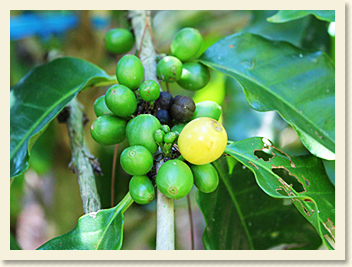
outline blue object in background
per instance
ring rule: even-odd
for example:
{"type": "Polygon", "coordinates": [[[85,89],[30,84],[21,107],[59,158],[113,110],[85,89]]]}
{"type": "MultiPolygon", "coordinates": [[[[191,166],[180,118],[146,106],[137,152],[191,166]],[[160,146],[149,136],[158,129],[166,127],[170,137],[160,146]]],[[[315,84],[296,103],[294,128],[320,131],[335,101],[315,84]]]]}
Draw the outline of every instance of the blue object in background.
{"type": "MultiPolygon", "coordinates": [[[[77,26],[79,22],[79,17],[75,14],[58,14],[48,13],[46,14],[25,14],[18,16],[12,16],[10,19],[10,40],[18,40],[35,35],[38,35],[45,39],[49,37],[53,34],[60,34],[65,32],[77,26]]],[[[93,26],[98,29],[104,28],[108,26],[110,22],[110,18],[98,17],[94,17],[92,20],[93,26]]]]}

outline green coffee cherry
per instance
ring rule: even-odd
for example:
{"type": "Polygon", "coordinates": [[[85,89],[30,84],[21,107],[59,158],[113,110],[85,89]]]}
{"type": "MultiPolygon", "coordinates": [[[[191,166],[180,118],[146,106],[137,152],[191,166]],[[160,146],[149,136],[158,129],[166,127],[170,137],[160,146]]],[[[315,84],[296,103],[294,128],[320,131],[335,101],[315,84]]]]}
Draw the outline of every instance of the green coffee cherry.
{"type": "Polygon", "coordinates": [[[174,199],[179,199],[187,195],[191,191],[193,184],[193,176],[192,172],[186,163],[179,160],[169,160],[162,165],[159,170],[156,177],[156,181],[157,187],[160,191],[163,194],[167,197],[174,199]]]}
{"type": "Polygon", "coordinates": [[[91,135],[94,140],[99,143],[103,145],[114,145],[120,143],[125,140],[126,136],[126,121],[120,118],[114,116],[108,115],[102,115],[95,120],[91,126],[91,135]]]}
{"type": "Polygon", "coordinates": [[[153,80],[145,80],[139,87],[139,92],[141,97],[144,101],[148,101],[148,102],[157,100],[159,98],[160,94],[160,88],[158,84],[158,83],[153,80]]]}
{"type": "Polygon", "coordinates": [[[219,181],[219,177],[217,172],[215,168],[209,163],[210,164],[200,165],[191,165],[191,169],[193,174],[194,179],[194,183],[199,190],[204,193],[209,193],[213,192],[217,188],[219,181]]]}
{"type": "Polygon", "coordinates": [[[162,144],[164,139],[165,134],[163,130],[159,129],[154,133],[154,138],[157,143],[162,144]]]}
{"type": "Polygon", "coordinates": [[[135,41],[133,34],[128,30],[121,28],[115,28],[117,29],[112,29],[107,32],[104,39],[105,41],[105,47],[109,52],[117,54],[121,54],[126,53],[132,49],[135,41]]]}
{"type": "Polygon", "coordinates": [[[166,56],[158,62],[157,67],[157,74],[158,78],[162,81],[169,82],[174,82],[180,79],[180,78],[182,74],[182,62],[178,59],[176,57],[170,56],[166,56]]]}
{"type": "Polygon", "coordinates": [[[104,115],[116,115],[106,106],[105,99],[105,95],[102,95],[102,96],[96,99],[94,103],[94,111],[96,116],[98,117],[104,115]]]}
{"type": "Polygon", "coordinates": [[[218,121],[222,113],[222,109],[220,105],[213,101],[203,101],[196,104],[196,108],[192,118],[192,120],[197,118],[206,117],[212,118],[218,121]]]}
{"type": "Polygon", "coordinates": [[[203,39],[202,36],[197,29],[191,28],[184,28],[178,32],[174,38],[171,44],[171,51],[172,55],[178,58],[183,62],[192,59],[198,52],[201,48],[203,43],[203,39]]]}
{"type": "Polygon", "coordinates": [[[152,168],[153,164],[153,157],[151,153],[150,153],[148,149],[142,146],[132,146],[127,148],[122,152],[122,153],[120,157],[120,162],[121,166],[125,172],[131,175],[144,175],[149,172],[152,168]]]}
{"type": "Polygon", "coordinates": [[[177,138],[177,134],[173,132],[167,132],[169,133],[165,134],[164,138],[164,142],[170,144],[172,144],[177,138]]]}
{"type": "Polygon", "coordinates": [[[187,125],[185,123],[181,123],[179,124],[175,124],[171,129],[171,131],[177,133],[178,135],[181,134],[182,129],[187,125]]]}
{"type": "Polygon", "coordinates": [[[146,147],[153,155],[157,150],[158,146],[155,142],[154,135],[155,131],[161,128],[161,125],[158,119],[152,115],[148,114],[141,114],[129,121],[126,128],[126,132],[128,140],[131,146],[134,145],[140,145],[146,147]]]}
{"type": "Polygon", "coordinates": [[[124,55],[119,61],[116,68],[116,74],[117,80],[119,84],[127,86],[128,88],[132,90],[136,90],[142,82],[144,77],[144,69],[142,64],[139,58],[133,55],[124,55]]]}
{"type": "Polygon", "coordinates": [[[130,181],[129,186],[129,191],[133,200],[138,204],[147,204],[153,201],[153,200],[155,196],[155,192],[154,187],[152,183],[148,177],[144,175],[140,175],[142,176],[133,176],[130,181]]]}
{"type": "Polygon", "coordinates": [[[182,74],[180,78],[177,82],[182,88],[193,91],[199,90],[203,88],[207,85],[210,80],[210,74],[209,69],[205,66],[199,63],[194,62],[190,62],[188,63],[184,63],[183,66],[182,74]]]}
{"type": "Polygon", "coordinates": [[[105,101],[108,108],[116,115],[120,117],[126,117],[130,116],[136,111],[137,107],[137,100],[134,94],[130,89],[123,85],[117,84],[119,85],[114,85],[109,88],[105,96],[105,101]]]}
{"type": "Polygon", "coordinates": [[[164,132],[166,134],[170,132],[170,127],[168,125],[164,124],[165,125],[161,125],[161,128],[164,132]]]}

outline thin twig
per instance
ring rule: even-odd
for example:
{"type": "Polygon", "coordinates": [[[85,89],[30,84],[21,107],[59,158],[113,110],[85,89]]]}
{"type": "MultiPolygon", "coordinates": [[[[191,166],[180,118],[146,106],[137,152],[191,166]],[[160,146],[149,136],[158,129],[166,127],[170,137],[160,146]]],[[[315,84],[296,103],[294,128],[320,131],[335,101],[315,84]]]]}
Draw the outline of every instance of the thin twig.
{"type": "Polygon", "coordinates": [[[166,81],[167,92],[170,93],[169,83],[167,82],[166,81]]]}
{"type": "Polygon", "coordinates": [[[115,147],[113,161],[112,169],[111,186],[111,207],[114,207],[115,203],[114,197],[115,189],[115,177],[116,165],[118,149],[118,144],[116,144],[115,147]]]}
{"type": "Polygon", "coordinates": [[[140,44],[138,53],[138,57],[140,57],[141,52],[143,48],[143,43],[148,26],[147,28],[147,22],[146,22],[143,33],[140,44]]]}
{"type": "Polygon", "coordinates": [[[67,124],[71,148],[72,158],[70,165],[71,169],[76,173],[78,180],[83,206],[83,210],[85,214],[92,212],[95,212],[101,209],[100,199],[97,191],[94,173],[94,168],[92,164],[95,161],[93,156],[91,155],[85,142],[84,133],[83,120],[84,116],[81,105],[75,97],[69,104],[70,109],[69,117],[66,122],[67,124]]]}
{"type": "Polygon", "coordinates": [[[188,209],[190,225],[191,242],[191,249],[194,250],[194,233],[193,228],[194,230],[193,223],[192,210],[191,205],[190,194],[187,195],[188,209]]]}
{"type": "Polygon", "coordinates": [[[150,18],[148,22],[148,27],[151,37],[152,42],[156,53],[158,54],[158,52],[156,42],[154,35],[152,31],[152,28],[150,22],[150,18]]]}

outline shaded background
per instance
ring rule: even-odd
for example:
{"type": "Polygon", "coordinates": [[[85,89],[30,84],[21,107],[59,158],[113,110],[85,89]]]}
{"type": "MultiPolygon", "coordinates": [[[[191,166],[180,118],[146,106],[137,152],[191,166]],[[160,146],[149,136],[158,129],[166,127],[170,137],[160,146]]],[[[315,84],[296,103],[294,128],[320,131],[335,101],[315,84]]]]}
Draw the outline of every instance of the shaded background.
{"type": "MultiPolygon", "coordinates": [[[[53,237],[66,233],[76,226],[77,220],[83,213],[76,175],[72,173],[68,167],[71,156],[66,124],[59,124],[55,118],[32,148],[29,169],[22,175],[15,179],[11,187],[11,232],[23,249],[34,249],[53,237]]],[[[11,67],[11,86],[15,85],[30,69],[60,56],[71,56],[87,60],[101,67],[109,74],[114,75],[117,62],[122,55],[114,55],[107,52],[104,47],[104,35],[109,29],[117,27],[131,28],[124,11],[11,11],[11,67]]],[[[297,30],[296,36],[277,35],[293,25],[299,29],[300,25],[310,22],[322,23],[322,30],[329,25],[310,16],[284,25],[266,26],[265,18],[275,13],[275,11],[153,11],[152,15],[153,21],[153,30],[159,52],[169,53],[172,39],[177,32],[184,27],[194,27],[200,31],[204,39],[203,51],[212,44],[226,36],[244,30],[291,42],[298,46],[307,46],[304,40],[296,37],[301,33],[297,30]]],[[[191,96],[196,103],[205,100],[213,100],[222,106],[223,114],[220,120],[225,126],[230,140],[237,141],[253,136],[263,136],[271,140],[286,152],[297,155],[308,154],[296,135],[295,131],[274,112],[259,113],[250,108],[245,98],[240,85],[234,80],[212,71],[210,83],[202,90],[195,92],[183,90],[175,83],[169,85],[173,95],[181,94],[191,96]]],[[[88,145],[93,155],[98,157],[104,175],[95,177],[103,208],[109,208],[111,199],[110,192],[114,146],[104,147],[94,142],[89,134],[89,126],[95,119],[93,104],[96,98],[104,94],[108,88],[100,87],[81,92],[78,96],[79,101],[85,106],[85,113],[89,120],[85,128],[88,145]]],[[[124,240],[122,249],[155,249],[156,200],[145,206],[134,204],[125,214],[124,240]]],[[[175,201],[176,213],[176,249],[190,249],[190,230],[186,198],[175,201]]],[[[204,219],[195,200],[196,189],[192,188],[191,195],[195,233],[195,249],[204,249],[202,243],[202,235],[205,225],[204,219]]],[[[126,194],[130,177],[117,165],[115,188],[115,205],[126,194]]],[[[322,47],[314,47],[311,41],[308,48],[318,48],[327,52],[333,57],[332,36],[320,33],[310,34],[324,39],[322,47]]],[[[119,156],[128,143],[126,141],[119,145],[119,156]]],[[[334,173],[330,172],[330,178],[334,180],[334,173]]],[[[129,52],[135,54],[135,49],[129,52]]]]}

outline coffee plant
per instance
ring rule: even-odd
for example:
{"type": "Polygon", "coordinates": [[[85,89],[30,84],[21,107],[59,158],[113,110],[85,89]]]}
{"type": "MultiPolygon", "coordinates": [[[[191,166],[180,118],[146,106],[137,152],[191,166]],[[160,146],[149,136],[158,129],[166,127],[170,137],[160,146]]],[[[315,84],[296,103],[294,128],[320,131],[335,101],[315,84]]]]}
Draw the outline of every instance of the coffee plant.
{"type": "MultiPolygon", "coordinates": [[[[57,56],[32,69],[11,88],[11,149],[10,154],[11,186],[11,203],[16,203],[20,186],[34,161],[36,142],[50,130],[50,124],[58,121],[67,125],[68,138],[64,135],[71,147],[69,167],[77,177],[83,211],[74,228],[39,244],[37,250],[119,250],[130,237],[124,234],[130,207],[137,206],[141,217],[148,210],[156,211],[156,230],[142,226],[151,233],[153,246],[158,250],[175,250],[175,222],[178,218],[174,211],[182,201],[188,205],[191,231],[188,235],[194,249],[194,233],[200,224],[193,225],[194,209],[200,209],[202,216],[202,247],[211,250],[315,249],[322,248],[335,249],[335,189],[334,182],[335,138],[335,90],[334,37],[327,32],[335,20],[334,11],[255,11],[240,13],[250,15],[245,25],[218,38],[211,39],[194,25],[187,27],[179,26],[166,47],[159,39],[174,20],[166,24],[167,15],[162,12],[128,11],[122,18],[125,26],[120,28],[109,27],[104,38],[99,39],[111,59],[115,60],[112,76],[95,64],[75,57],[57,56]],[[96,90],[102,92],[86,105],[79,102],[80,93],[96,90]],[[114,156],[111,164],[112,174],[104,170],[103,157],[113,150],[114,156]],[[115,177],[117,182],[128,179],[123,198],[116,194],[115,177]],[[92,146],[102,151],[99,159],[90,152],[92,146]],[[111,192],[111,205],[106,205],[106,196],[111,192]],[[155,28],[153,24],[162,19],[166,21],[155,28]],[[112,184],[101,183],[108,176],[112,184]],[[195,197],[198,207],[191,205],[195,197]]],[[[20,249],[21,242],[16,240],[15,230],[11,227],[11,249],[20,249]]],[[[41,200],[54,198],[46,194],[41,200]]],[[[59,153],[57,160],[66,156],[59,153]]],[[[72,199],[68,192],[65,198],[72,199]]]]}

